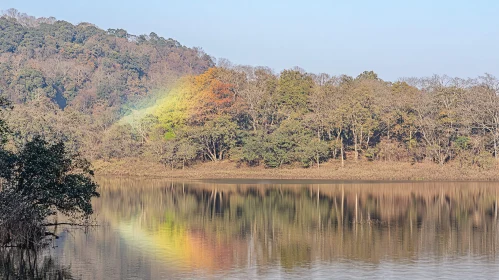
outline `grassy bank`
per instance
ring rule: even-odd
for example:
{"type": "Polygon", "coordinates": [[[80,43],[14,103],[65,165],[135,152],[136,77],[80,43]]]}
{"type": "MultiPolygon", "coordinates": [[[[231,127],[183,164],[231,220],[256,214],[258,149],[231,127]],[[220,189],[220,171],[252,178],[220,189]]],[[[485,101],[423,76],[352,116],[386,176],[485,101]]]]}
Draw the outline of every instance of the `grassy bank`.
{"type": "Polygon", "coordinates": [[[95,161],[93,165],[97,175],[145,176],[153,176],[180,179],[200,179],[233,178],[276,179],[319,179],[342,180],[489,180],[499,180],[499,167],[486,170],[459,168],[458,166],[446,165],[442,166],[432,163],[420,163],[414,164],[402,162],[347,162],[344,168],[337,162],[329,162],[324,164],[319,168],[315,167],[311,168],[291,167],[276,169],[270,169],[262,167],[253,167],[239,166],[235,163],[227,161],[221,162],[212,162],[200,164],[180,170],[172,170],[160,164],[136,159],[121,159],[123,160],[95,161]]]}

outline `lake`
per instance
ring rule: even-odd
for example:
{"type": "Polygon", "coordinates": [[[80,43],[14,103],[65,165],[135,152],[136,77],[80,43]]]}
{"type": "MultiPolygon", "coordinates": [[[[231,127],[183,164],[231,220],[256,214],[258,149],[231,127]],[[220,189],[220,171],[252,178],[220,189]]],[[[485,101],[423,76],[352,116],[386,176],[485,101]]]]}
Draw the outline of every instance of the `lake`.
{"type": "MultiPolygon", "coordinates": [[[[499,273],[498,195],[499,183],[476,182],[334,182],[302,180],[220,180],[183,182],[160,179],[137,179],[99,178],[101,197],[94,200],[95,220],[98,226],[85,230],[67,227],[58,229],[59,238],[50,247],[37,254],[38,272],[48,278],[60,275],[77,279],[126,279],[241,278],[246,279],[269,278],[302,279],[306,278],[371,279],[417,279],[426,278],[457,279],[496,278],[499,273]]],[[[4,256],[0,262],[19,262],[20,256],[4,256]]]]}

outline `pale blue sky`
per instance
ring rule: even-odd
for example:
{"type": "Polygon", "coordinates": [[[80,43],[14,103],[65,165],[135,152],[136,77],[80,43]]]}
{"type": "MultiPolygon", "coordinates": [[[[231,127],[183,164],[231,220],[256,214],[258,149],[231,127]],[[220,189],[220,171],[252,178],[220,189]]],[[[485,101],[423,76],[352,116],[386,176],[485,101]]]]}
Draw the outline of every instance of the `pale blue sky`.
{"type": "Polygon", "coordinates": [[[487,0],[418,0],[338,1],[316,0],[301,1],[269,0],[238,1],[234,0],[157,0],[153,1],[111,0],[88,0],[84,1],[52,0],[0,0],[0,10],[11,8],[36,16],[51,16],[74,23],[85,21],[93,23],[104,29],[113,28],[123,28],[134,34],[148,34],[152,31],[166,38],[170,37],[189,47],[200,46],[211,56],[226,58],[237,64],[261,65],[268,66],[277,71],[295,66],[299,66],[310,72],[320,73],[356,75],[365,70],[375,70],[383,79],[390,80],[408,76],[428,76],[434,74],[446,74],[465,78],[480,75],[487,72],[499,77],[499,1],[487,0]]]}

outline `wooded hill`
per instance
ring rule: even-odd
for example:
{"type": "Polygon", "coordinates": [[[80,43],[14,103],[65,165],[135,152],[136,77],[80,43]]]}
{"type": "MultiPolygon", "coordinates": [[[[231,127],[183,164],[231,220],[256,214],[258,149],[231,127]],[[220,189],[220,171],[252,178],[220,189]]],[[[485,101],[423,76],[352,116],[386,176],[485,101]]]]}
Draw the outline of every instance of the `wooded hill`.
{"type": "Polygon", "coordinates": [[[233,160],[242,164],[275,167],[297,163],[307,167],[331,160],[409,161],[414,163],[428,161],[440,164],[451,163],[466,168],[492,169],[498,156],[499,126],[499,80],[488,74],[470,80],[440,76],[401,79],[395,82],[383,81],[372,71],[366,71],[355,77],[308,73],[296,67],[277,74],[267,67],[236,66],[222,59],[215,68],[213,59],[200,50],[185,47],[172,39],[165,39],[154,34],[134,36],[121,29],[102,30],[89,23],[72,24],[50,18],[33,18],[9,9],[0,20],[0,87],[3,96],[14,102],[15,108],[7,113],[8,125],[17,133],[12,142],[18,146],[39,133],[49,139],[62,139],[92,160],[133,157],[157,161],[175,169],[205,161],[233,160]]]}

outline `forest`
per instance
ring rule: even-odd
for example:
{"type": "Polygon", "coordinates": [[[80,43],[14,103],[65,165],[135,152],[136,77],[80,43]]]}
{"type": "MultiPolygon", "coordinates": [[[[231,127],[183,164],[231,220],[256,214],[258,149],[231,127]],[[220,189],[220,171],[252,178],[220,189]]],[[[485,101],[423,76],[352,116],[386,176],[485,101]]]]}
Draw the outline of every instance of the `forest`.
{"type": "Polygon", "coordinates": [[[232,161],[244,166],[260,166],[275,168],[287,166],[318,167],[325,162],[374,161],[450,164],[463,168],[489,169],[495,167],[499,154],[499,79],[489,74],[473,78],[456,78],[436,75],[419,78],[401,78],[396,81],[384,81],[373,71],[362,72],[358,76],[314,74],[297,67],[276,73],[271,68],[236,65],[224,59],[213,59],[200,48],[189,48],[172,39],[166,39],[154,33],[147,35],[133,35],[122,29],[103,30],[90,23],[73,24],[53,18],[35,18],[12,9],[4,12],[0,20],[0,94],[14,105],[12,109],[2,111],[1,116],[13,133],[6,145],[14,151],[39,135],[49,142],[63,141],[68,149],[79,152],[90,161],[132,158],[161,163],[167,168],[182,168],[211,161],[232,161]]]}

